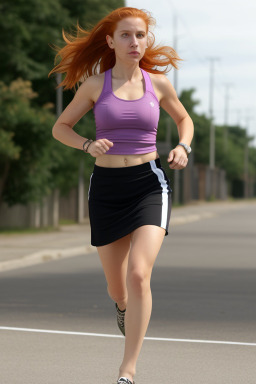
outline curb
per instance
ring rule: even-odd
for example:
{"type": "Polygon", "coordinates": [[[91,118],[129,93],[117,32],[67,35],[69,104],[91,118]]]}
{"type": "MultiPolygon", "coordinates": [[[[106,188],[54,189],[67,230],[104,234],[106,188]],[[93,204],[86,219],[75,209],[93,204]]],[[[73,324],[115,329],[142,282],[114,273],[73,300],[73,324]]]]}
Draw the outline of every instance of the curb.
{"type": "MultiPolygon", "coordinates": [[[[38,264],[61,259],[97,252],[97,248],[90,244],[86,244],[86,245],[74,248],[58,249],[48,249],[42,250],[32,254],[8,261],[0,262],[0,273],[2,272],[11,270],[19,268],[27,267],[38,264]]],[[[193,214],[182,216],[172,218],[171,223],[173,225],[181,225],[189,223],[203,219],[215,217],[217,215],[214,213],[205,211],[201,214],[193,214]]]]}
{"type": "MultiPolygon", "coordinates": [[[[13,260],[0,262],[0,273],[6,271],[26,267],[50,261],[58,260],[71,257],[97,252],[97,248],[89,243],[79,247],[74,248],[58,249],[47,249],[39,251],[35,253],[18,258],[13,260]]],[[[179,215],[176,217],[172,217],[171,220],[170,225],[178,226],[197,221],[204,219],[214,218],[220,214],[218,213],[205,210],[199,214],[191,214],[179,215]]],[[[235,209],[238,205],[224,201],[222,205],[231,209],[235,209]]],[[[245,206],[249,203],[256,204],[256,199],[252,201],[242,201],[238,203],[239,206],[245,206]]],[[[201,205],[198,203],[196,204],[190,204],[193,205],[201,205]]],[[[68,227],[64,227],[66,231],[68,227]]]]}
{"type": "Polygon", "coordinates": [[[18,268],[28,267],[34,265],[50,261],[58,260],[76,256],[84,254],[88,254],[97,251],[96,247],[89,244],[81,247],[53,250],[49,249],[44,250],[16,259],[9,261],[5,261],[0,263],[0,272],[11,270],[18,268]]]}

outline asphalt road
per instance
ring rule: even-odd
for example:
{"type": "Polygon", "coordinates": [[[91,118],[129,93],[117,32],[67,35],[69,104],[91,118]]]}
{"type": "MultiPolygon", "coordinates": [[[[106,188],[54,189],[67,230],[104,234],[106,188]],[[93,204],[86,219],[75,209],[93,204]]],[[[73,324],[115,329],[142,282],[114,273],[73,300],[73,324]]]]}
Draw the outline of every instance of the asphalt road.
{"type": "MultiPolygon", "coordinates": [[[[218,210],[215,216],[177,226],[170,225],[170,233],[165,238],[153,270],[151,284],[153,299],[153,311],[146,337],[155,339],[145,339],[137,366],[135,384],[256,384],[256,204],[246,204],[230,210],[218,210]]],[[[0,273],[0,384],[114,384],[123,355],[124,339],[117,329],[114,304],[107,295],[105,278],[97,253],[93,253],[0,273]],[[61,331],[52,333],[48,331],[61,331]]]]}

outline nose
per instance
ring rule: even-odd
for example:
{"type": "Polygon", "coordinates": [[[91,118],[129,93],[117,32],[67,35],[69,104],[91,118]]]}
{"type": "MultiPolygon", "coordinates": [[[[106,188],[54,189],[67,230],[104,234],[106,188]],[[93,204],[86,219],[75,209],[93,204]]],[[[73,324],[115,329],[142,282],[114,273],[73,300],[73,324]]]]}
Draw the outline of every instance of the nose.
{"type": "Polygon", "coordinates": [[[137,47],[138,46],[138,42],[136,36],[132,36],[131,45],[133,47],[137,47]]]}

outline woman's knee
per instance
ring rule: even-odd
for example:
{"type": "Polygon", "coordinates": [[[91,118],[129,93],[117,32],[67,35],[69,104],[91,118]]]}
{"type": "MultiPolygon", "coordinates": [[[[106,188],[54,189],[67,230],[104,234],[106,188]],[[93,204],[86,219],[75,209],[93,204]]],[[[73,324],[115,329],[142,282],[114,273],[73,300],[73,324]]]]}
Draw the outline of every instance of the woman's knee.
{"type": "Polygon", "coordinates": [[[131,290],[137,295],[141,295],[148,291],[150,289],[150,285],[151,271],[141,266],[137,266],[128,270],[127,277],[127,285],[128,293],[130,289],[131,290]]]}

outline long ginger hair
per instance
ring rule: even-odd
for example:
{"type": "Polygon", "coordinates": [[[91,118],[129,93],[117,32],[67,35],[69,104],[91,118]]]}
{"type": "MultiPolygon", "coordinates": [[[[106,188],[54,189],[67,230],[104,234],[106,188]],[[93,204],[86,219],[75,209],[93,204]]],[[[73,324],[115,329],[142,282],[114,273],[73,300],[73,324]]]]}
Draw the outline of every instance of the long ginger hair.
{"type": "Polygon", "coordinates": [[[113,11],[103,18],[90,30],[84,30],[77,24],[76,37],[70,34],[66,34],[62,28],[62,34],[63,38],[67,44],[63,48],[53,47],[58,53],[55,57],[54,65],[59,56],[61,60],[50,72],[48,77],[53,73],[66,73],[64,80],[56,87],[64,86],[64,90],[74,88],[81,80],[93,75],[104,72],[115,65],[115,54],[114,50],[110,49],[106,40],[106,35],[113,36],[117,23],[121,20],[128,17],[138,17],[145,21],[148,38],[148,44],[144,56],[140,61],[139,66],[148,72],[155,73],[167,73],[170,69],[170,65],[178,69],[176,62],[182,60],[174,49],[168,46],[154,46],[155,41],[155,37],[150,28],[155,25],[155,20],[148,11],[130,7],[122,7],[113,11]],[[159,70],[156,66],[165,67],[165,69],[159,70]]]}

